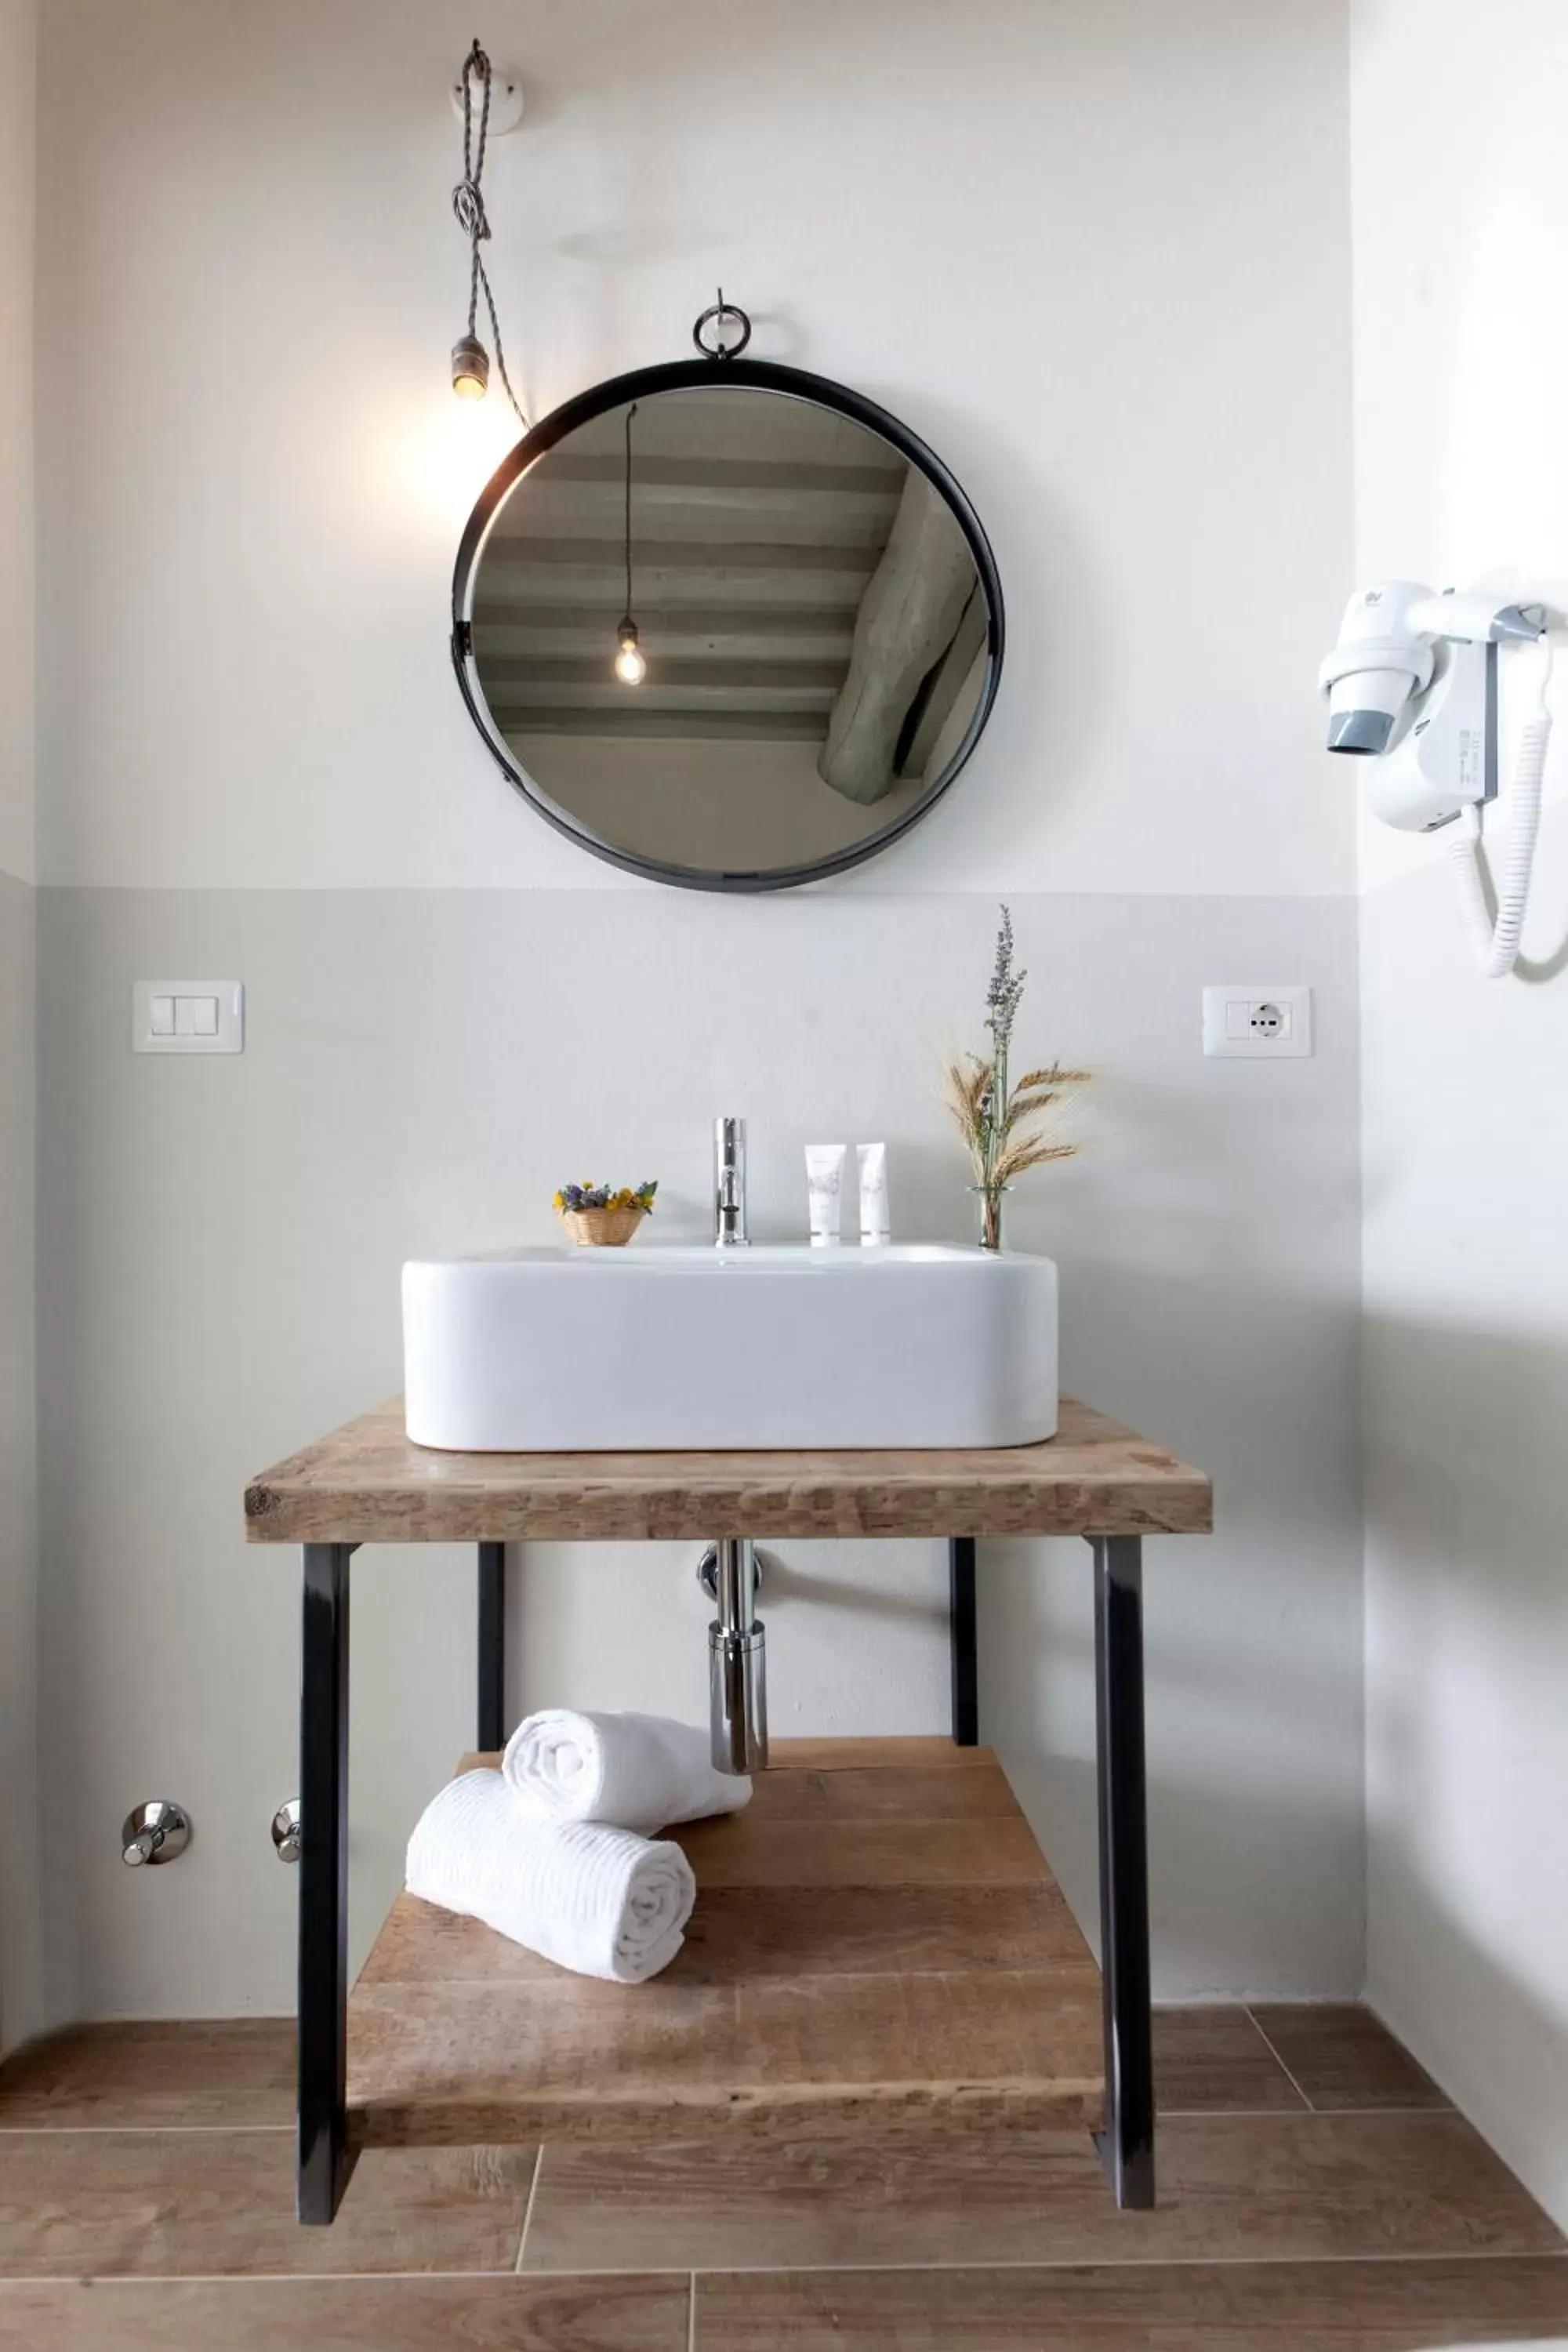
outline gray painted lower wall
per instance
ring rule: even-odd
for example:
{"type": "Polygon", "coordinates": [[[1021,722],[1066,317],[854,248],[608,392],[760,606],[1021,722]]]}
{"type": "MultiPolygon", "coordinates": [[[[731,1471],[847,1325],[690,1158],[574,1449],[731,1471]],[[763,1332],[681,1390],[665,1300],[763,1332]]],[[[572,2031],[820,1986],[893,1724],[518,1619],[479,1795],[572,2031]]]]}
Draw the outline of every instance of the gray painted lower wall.
{"type": "MultiPolygon", "coordinates": [[[[996,913],[989,899],[832,893],[744,902],[657,893],[51,891],[40,893],[40,1374],[47,1773],[71,1874],[49,1921],[87,2014],[282,2011],[291,2004],[293,1878],[272,1859],[268,1818],[295,1789],[296,1559],[240,1539],[246,1475],[398,1386],[398,1265],[404,1255],[547,1237],[552,1188],[569,1176],[659,1177],[662,1234],[705,1233],[710,1118],[721,1108],[751,1119],[753,1229],[763,1239],[803,1234],[805,1140],[887,1139],[897,1234],[967,1238],[966,1171],[934,1100],[942,1055],[975,1041],[996,913]],[[236,1059],[134,1058],[128,1048],[132,981],[184,972],[247,983],[247,1051],[236,1059]],[[131,1801],[154,1794],[185,1801],[198,1835],[178,1869],[132,1874],[119,1864],[116,1831],[131,1801]]],[[[1188,1454],[1216,1478],[1215,1538],[1150,1545],[1150,1740],[1156,1962],[1163,1994],[1356,1991],[1363,1971],[1354,907],[1342,900],[1035,896],[1013,905],[1028,982],[1020,1045],[1084,1058],[1100,1071],[1084,1159],[1026,1182],[1010,1205],[1012,1242],[1061,1261],[1066,1384],[1188,1454]],[[1319,1055],[1277,1066],[1202,1060],[1199,987],[1236,978],[1309,982],[1318,990],[1319,1055]]],[[[355,1562],[353,1837],[356,1952],[394,1890],[411,1820],[471,1736],[472,1562],[439,1549],[363,1553],[355,1562]]],[[[791,1575],[768,1597],[773,1712],[780,1730],[945,1728],[942,1555],[934,1545],[785,1546],[791,1575]]],[[[1094,1927],[1088,1559],[1082,1547],[994,1546],[982,1555],[984,1728],[1002,1748],[1081,1917],[1094,1927]]],[[[702,1711],[705,1616],[688,1547],[542,1548],[514,1566],[520,1641],[511,1698],[702,1711]]]]}
{"type": "Polygon", "coordinates": [[[1568,1848],[1562,1798],[1568,1778],[1568,1579],[1564,1575],[1563,1458],[1568,1408],[1568,1255],[1563,1243],[1568,1174],[1568,804],[1547,810],[1538,854],[1525,961],[1507,982],[1477,974],[1445,857],[1367,896],[1362,915],[1365,1171],[1366,1685],[1368,1717],[1369,1996],[1562,2225],[1568,2226],[1568,1848]]]}
{"type": "Polygon", "coordinates": [[[0,1809],[0,2047],[12,2048],[45,2022],[37,1833],[38,1783],[36,1731],[37,1552],[35,1428],[34,1163],[35,1140],[35,894],[30,885],[0,872],[0,1784],[5,1795],[0,1809]]]}

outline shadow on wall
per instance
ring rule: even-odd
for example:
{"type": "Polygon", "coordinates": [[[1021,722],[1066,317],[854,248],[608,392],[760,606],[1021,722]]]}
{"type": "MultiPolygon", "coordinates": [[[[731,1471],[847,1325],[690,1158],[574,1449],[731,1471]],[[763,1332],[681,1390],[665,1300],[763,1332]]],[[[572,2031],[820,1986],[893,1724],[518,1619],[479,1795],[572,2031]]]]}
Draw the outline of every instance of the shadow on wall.
{"type": "Polygon", "coordinates": [[[1568,1633],[1561,1464],[1568,1419],[1568,1348],[1530,1335],[1373,1316],[1366,1339],[1370,1990],[1394,2025],[1562,2222],[1568,2220],[1568,1848],[1563,1833],[1563,1790],[1568,1784],[1568,1712],[1563,1698],[1568,1633]]]}
{"type": "MultiPolygon", "coordinates": [[[[1345,1299],[1275,1281],[1234,1263],[1237,1242],[1194,1217],[1185,1274],[1144,1262],[1138,1237],[1126,1234],[1127,1258],[1064,1250],[1063,1383],[1198,1463],[1215,1481],[1215,1536],[1150,1539],[1145,1548],[1146,1662],[1152,1919],[1156,1985],[1163,1997],[1225,1997],[1279,1985],[1282,1994],[1358,1996],[1364,1970],[1361,1669],[1361,1544],[1356,1487],[1357,1377],[1353,1312],[1345,1299]]],[[[1083,1542],[984,1544],[979,1600],[983,1734],[996,1744],[1079,1919],[1097,1942],[1091,1555],[1083,1542]]],[[[1152,1229],[1168,1242],[1169,1205],[1152,1229]]],[[[1096,1240],[1116,1247],[1109,1219],[1096,1240]]]]}
{"type": "MultiPolygon", "coordinates": [[[[1419,1570],[1425,1609],[1410,1658],[1412,1698],[1426,1685],[1426,1671],[1445,1635],[1468,1615],[1480,1615],[1486,1641],[1510,1640],[1538,1652],[1558,1633],[1568,1635],[1568,1580],[1563,1576],[1563,1453],[1568,1421],[1568,1347],[1529,1335],[1373,1315],[1366,1322],[1363,1378],[1369,1446],[1367,1494],[1369,1529],[1381,1559],[1405,1559],[1419,1570]]],[[[1560,1717],[1568,1740],[1568,1712],[1560,1717]]]]}
{"type": "MultiPolygon", "coordinates": [[[[1282,1748],[1279,1711],[1266,1683],[1212,1645],[1182,1642],[1180,1594],[1161,1593],[1161,1579],[1180,1575],[1176,1539],[1145,1549],[1146,1654],[1152,1938],[1156,1999],[1248,1998],[1279,1984],[1284,1997],[1356,1998],[1362,1990],[1363,1927],[1358,1796],[1336,1767],[1293,1775],[1282,1748]],[[1289,1931],[1305,1885],[1319,1887],[1326,1917],[1321,1936],[1289,1931]],[[1234,1759],[1249,1749],[1260,1759],[1256,1778],[1238,1776],[1234,1759]],[[1194,1885],[1206,1890],[1201,1909],[1192,1901],[1194,1885]]],[[[1100,1950],[1090,1562],[1088,1546],[984,1545],[980,1612],[982,1737],[997,1745],[1014,1787],[1091,1947],[1100,1950]]],[[[1305,1751],[1313,1710],[1310,1684],[1297,1696],[1303,1727],[1288,1743],[1305,1751]]],[[[1320,1677],[1325,1702],[1337,1696],[1332,1675],[1320,1677]]]]}
{"type": "Polygon", "coordinates": [[[1546,958],[1531,959],[1521,956],[1516,961],[1513,976],[1529,985],[1542,985],[1557,980],[1568,970],[1568,937],[1546,958]]]}
{"type": "Polygon", "coordinates": [[[1528,1980],[1524,1967],[1482,1939],[1414,1848],[1401,1844],[1380,1855],[1375,1866],[1374,1917],[1400,1910],[1402,1940],[1424,1950],[1429,1984],[1413,1988],[1407,1969],[1396,1990],[1374,1958],[1366,1990],[1367,2001],[1543,2206],[1559,2228],[1568,2232],[1568,2041],[1562,2002],[1542,1997],[1528,1980]],[[1542,2135],[1525,2120],[1545,2115],[1558,2118],[1556,2132],[1542,2135]],[[1466,2021],[1462,2036],[1453,2032],[1454,2017],[1466,2021]]]}

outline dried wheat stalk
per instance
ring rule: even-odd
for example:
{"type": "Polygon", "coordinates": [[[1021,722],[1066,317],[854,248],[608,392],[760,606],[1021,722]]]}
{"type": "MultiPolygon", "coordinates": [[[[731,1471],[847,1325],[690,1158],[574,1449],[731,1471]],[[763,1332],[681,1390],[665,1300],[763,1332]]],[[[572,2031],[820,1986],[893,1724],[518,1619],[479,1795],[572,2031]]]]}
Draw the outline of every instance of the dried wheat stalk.
{"type": "Polygon", "coordinates": [[[994,1049],[989,1058],[972,1053],[945,1066],[942,1101],[964,1141],[977,1188],[993,1202],[1011,1181],[1028,1169],[1075,1157],[1079,1148],[1076,1141],[1052,1139],[1051,1133],[1078,1088],[1091,1082],[1092,1072],[1055,1063],[1029,1070],[1010,1085],[1006,1060],[1026,974],[1013,970],[1014,938],[1008,909],[1003,907],[993,975],[987,995],[986,1023],[994,1049]]]}

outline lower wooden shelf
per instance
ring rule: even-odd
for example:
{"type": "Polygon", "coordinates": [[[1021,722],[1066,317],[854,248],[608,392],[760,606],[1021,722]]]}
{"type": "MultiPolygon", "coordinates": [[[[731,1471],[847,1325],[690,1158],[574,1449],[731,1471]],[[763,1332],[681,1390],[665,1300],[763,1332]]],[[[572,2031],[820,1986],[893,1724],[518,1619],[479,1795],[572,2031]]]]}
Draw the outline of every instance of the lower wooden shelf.
{"type": "Polygon", "coordinates": [[[780,1741],[743,1813],[674,1831],[698,1877],[698,1905],[677,1961],[653,1982],[632,1990],[568,1975],[484,1927],[402,1894],[384,1926],[349,2002],[350,2144],[359,2147],[585,2139],[627,2143],[731,2132],[794,2137],[861,2137],[906,2125],[988,2127],[1005,2121],[1095,2126],[1103,2107],[1100,1973],[992,1751],[930,1738],[780,1741]]]}

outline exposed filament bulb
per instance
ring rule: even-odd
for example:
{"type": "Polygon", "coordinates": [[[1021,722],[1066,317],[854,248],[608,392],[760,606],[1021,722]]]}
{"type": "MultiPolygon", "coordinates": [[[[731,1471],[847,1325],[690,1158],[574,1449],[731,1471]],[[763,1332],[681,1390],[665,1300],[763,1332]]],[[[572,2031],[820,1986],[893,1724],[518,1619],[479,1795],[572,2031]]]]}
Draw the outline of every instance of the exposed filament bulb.
{"type": "Polygon", "coordinates": [[[617,633],[619,648],[614,663],[615,674],[621,682],[630,687],[643,683],[647,674],[647,663],[638,645],[638,633],[635,623],[628,614],[622,619],[617,633]]]}

